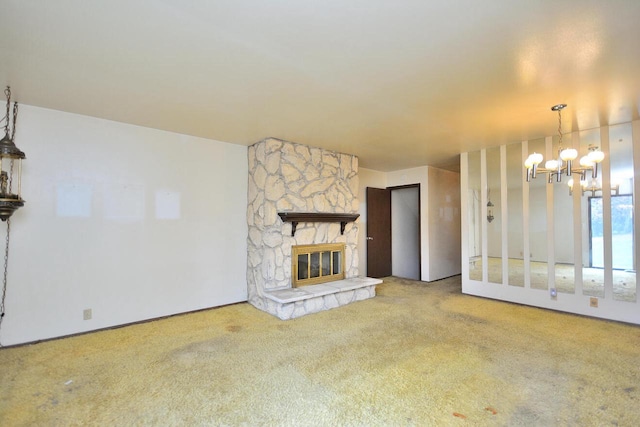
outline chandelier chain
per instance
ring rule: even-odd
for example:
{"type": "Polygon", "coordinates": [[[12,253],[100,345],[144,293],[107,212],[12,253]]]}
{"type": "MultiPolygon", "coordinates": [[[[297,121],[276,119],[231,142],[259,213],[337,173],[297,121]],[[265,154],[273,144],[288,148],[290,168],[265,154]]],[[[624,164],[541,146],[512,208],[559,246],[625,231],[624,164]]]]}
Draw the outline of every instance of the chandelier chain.
{"type": "Polygon", "coordinates": [[[558,126],[559,142],[559,146],[562,147],[562,140],[563,136],[562,131],[562,126],[561,111],[559,108],[558,113],[558,126]]]}
{"type": "MultiPolygon", "coordinates": [[[[16,122],[17,115],[18,111],[18,103],[14,101],[13,114],[13,126],[12,131],[11,140],[15,142],[16,122]]],[[[9,176],[8,185],[9,193],[13,192],[12,191],[12,185],[14,169],[14,158],[10,159],[10,172],[9,176]]]]}
{"type": "MultiPolygon", "coordinates": [[[[0,331],[2,324],[5,314],[5,301],[7,286],[8,264],[9,253],[10,233],[10,219],[7,219],[6,240],[4,261],[3,284],[2,294],[0,302],[0,331]]],[[[0,348],[2,345],[0,342],[0,348]]]]}
{"type": "MultiPolygon", "coordinates": [[[[18,103],[14,101],[13,112],[13,118],[12,129],[11,140],[15,142],[16,122],[17,115],[18,111],[18,103]]],[[[7,123],[8,121],[9,120],[7,116],[7,123]]]]}
{"type": "Polygon", "coordinates": [[[11,93],[10,88],[8,85],[4,92],[7,99],[6,107],[5,124],[5,133],[7,136],[9,132],[10,112],[10,101],[11,93]]]}

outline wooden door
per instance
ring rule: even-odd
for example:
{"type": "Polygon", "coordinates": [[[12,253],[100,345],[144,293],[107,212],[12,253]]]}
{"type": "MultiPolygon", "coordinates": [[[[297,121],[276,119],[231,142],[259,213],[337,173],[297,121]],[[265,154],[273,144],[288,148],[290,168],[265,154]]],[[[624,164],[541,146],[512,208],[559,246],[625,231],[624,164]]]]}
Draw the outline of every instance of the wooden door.
{"type": "Polygon", "coordinates": [[[376,278],[390,276],[392,272],[391,243],[391,190],[367,187],[366,192],[367,214],[367,276],[376,278]]]}

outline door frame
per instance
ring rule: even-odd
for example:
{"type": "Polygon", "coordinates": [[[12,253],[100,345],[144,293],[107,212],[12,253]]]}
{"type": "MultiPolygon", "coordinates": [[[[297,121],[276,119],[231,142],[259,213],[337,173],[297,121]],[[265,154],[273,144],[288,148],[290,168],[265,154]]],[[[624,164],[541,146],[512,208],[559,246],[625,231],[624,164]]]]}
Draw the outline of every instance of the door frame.
{"type": "MultiPolygon", "coordinates": [[[[386,187],[387,188],[367,187],[368,188],[373,188],[381,190],[386,190],[390,192],[390,194],[395,190],[400,190],[410,188],[418,188],[418,198],[417,202],[418,206],[418,230],[417,230],[419,238],[418,259],[418,267],[420,279],[418,280],[423,280],[422,269],[422,230],[421,187],[421,183],[413,183],[415,184],[410,184],[386,187]]],[[[369,207],[367,202],[367,226],[365,243],[367,247],[367,275],[369,275],[370,267],[369,268],[370,256],[369,237],[369,229],[368,225],[370,220],[369,213],[369,207]]],[[[393,214],[391,211],[391,197],[389,197],[389,207],[388,211],[390,216],[389,220],[391,225],[391,215],[393,214]]],[[[390,247],[393,240],[392,232],[390,230],[390,247]]],[[[389,262],[392,262],[392,255],[390,252],[389,262]]],[[[390,269],[391,273],[393,273],[391,264],[390,269]]]]}

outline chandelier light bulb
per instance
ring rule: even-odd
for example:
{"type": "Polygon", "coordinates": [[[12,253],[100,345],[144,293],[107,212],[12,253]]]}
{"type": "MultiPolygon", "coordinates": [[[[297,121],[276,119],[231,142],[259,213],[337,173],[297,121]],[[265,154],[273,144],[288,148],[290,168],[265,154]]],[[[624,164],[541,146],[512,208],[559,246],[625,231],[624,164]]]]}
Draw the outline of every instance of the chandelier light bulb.
{"type": "Polygon", "coordinates": [[[578,156],[578,151],[575,149],[571,148],[567,148],[567,149],[562,150],[560,154],[560,158],[564,161],[570,161],[575,160],[578,156]]]}
{"type": "Polygon", "coordinates": [[[604,152],[603,152],[599,150],[592,150],[587,155],[590,160],[595,163],[601,163],[605,156],[604,152]]]}
{"type": "Polygon", "coordinates": [[[531,169],[533,166],[533,162],[531,158],[531,156],[530,156],[525,160],[524,165],[526,169],[531,169]]]}
{"type": "Polygon", "coordinates": [[[573,187],[574,181],[572,177],[567,183],[567,184],[571,190],[573,187]]]}
{"type": "Polygon", "coordinates": [[[538,165],[543,161],[543,158],[542,154],[534,152],[534,153],[529,156],[533,164],[538,165]]]}
{"type": "Polygon", "coordinates": [[[580,157],[580,164],[581,166],[586,168],[591,167],[594,165],[594,161],[587,156],[580,157]]]}
{"type": "Polygon", "coordinates": [[[545,164],[545,168],[550,170],[554,170],[558,168],[558,161],[554,159],[550,160],[548,160],[545,164]]]}

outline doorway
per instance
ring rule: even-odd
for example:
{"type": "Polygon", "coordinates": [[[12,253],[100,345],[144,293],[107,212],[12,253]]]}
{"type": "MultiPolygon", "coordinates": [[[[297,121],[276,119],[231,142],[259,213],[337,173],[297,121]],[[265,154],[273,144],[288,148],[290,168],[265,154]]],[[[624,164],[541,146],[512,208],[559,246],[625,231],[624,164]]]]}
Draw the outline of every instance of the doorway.
{"type": "Polygon", "coordinates": [[[403,188],[392,188],[391,195],[392,254],[392,275],[399,277],[416,280],[420,280],[420,225],[419,186],[412,186],[403,188]]]}
{"type": "Polygon", "coordinates": [[[391,275],[408,279],[421,280],[420,200],[420,183],[405,186],[391,187],[385,189],[367,188],[367,275],[371,277],[383,277],[391,275]]]}

